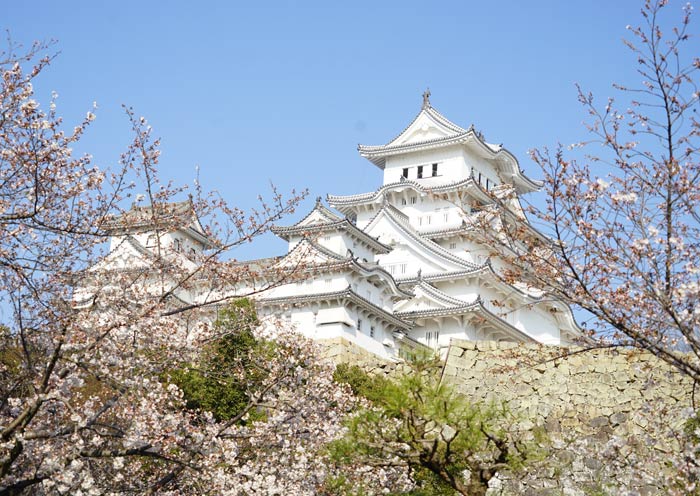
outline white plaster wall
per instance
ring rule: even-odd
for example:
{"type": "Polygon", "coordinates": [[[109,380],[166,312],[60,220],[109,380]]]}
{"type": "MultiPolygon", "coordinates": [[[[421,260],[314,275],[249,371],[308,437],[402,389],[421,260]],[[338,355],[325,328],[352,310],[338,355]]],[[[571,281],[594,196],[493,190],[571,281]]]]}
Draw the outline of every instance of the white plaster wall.
{"type": "MultiPolygon", "coordinates": [[[[338,232],[329,232],[327,233],[321,233],[319,236],[312,238],[312,240],[327,249],[339,255],[344,257],[348,255],[348,250],[352,251],[353,256],[357,258],[361,261],[366,260],[371,263],[374,259],[374,253],[367,246],[344,233],[338,232]]],[[[288,247],[288,252],[292,251],[303,238],[300,236],[293,236],[289,238],[288,247]]]]}
{"type": "Polygon", "coordinates": [[[262,318],[265,325],[270,326],[274,325],[275,320],[281,318],[289,323],[296,330],[309,338],[319,340],[342,337],[373,353],[385,358],[393,358],[397,353],[393,339],[381,326],[357,309],[350,310],[340,306],[327,307],[323,313],[314,305],[290,308],[283,312],[268,309],[261,312],[266,316],[262,318]],[[333,313],[344,320],[337,322],[322,322],[326,317],[330,317],[333,313]],[[369,334],[371,323],[375,326],[375,334],[373,339],[369,334]],[[357,329],[357,318],[362,319],[362,330],[357,329]],[[388,335],[390,339],[390,346],[386,346],[384,342],[388,335]],[[352,318],[351,323],[347,322],[348,317],[352,318]],[[274,319],[270,319],[271,314],[274,319]]]}
{"type": "Polygon", "coordinates": [[[389,196],[391,204],[408,217],[410,225],[415,229],[419,231],[428,231],[448,228],[453,227],[457,227],[461,224],[463,216],[462,209],[447,200],[436,198],[428,194],[422,194],[411,188],[406,188],[404,191],[392,192],[389,196]]]}
{"type": "Polygon", "coordinates": [[[561,340],[558,326],[552,315],[548,315],[538,308],[526,308],[520,310],[515,326],[527,333],[540,342],[547,344],[560,344],[561,340]]]}
{"type": "Polygon", "coordinates": [[[409,334],[410,337],[423,344],[437,349],[449,346],[450,340],[453,339],[474,340],[476,336],[473,326],[469,321],[463,324],[461,318],[448,317],[440,319],[431,319],[419,320],[409,334]],[[439,335],[438,339],[429,342],[426,338],[426,332],[433,332],[438,331],[439,335]]]}
{"type": "MultiPolygon", "coordinates": [[[[164,233],[160,233],[160,247],[163,252],[176,251],[175,243],[177,239],[180,243],[179,252],[188,257],[197,256],[201,254],[204,248],[202,244],[188,235],[183,231],[178,230],[174,232],[164,233]]],[[[157,244],[156,233],[152,231],[137,233],[132,235],[141,245],[154,252],[157,250],[157,244]]]]}
{"type": "Polygon", "coordinates": [[[455,255],[477,265],[481,265],[489,258],[490,252],[488,248],[482,245],[469,240],[461,236],[455,236],[447,238],[441,238],[435,241],[442,247],[455,255]]]}
{"type": "Polygon", "coordinates": [[[387,157],[384,172],[384,184],[399,182],[404,168],[409,168],[409,174],[408,179],[424,182],[427,186],[434,186],[438,184],[444,184],[469,178],[469,169],[467,165],[465,152],[460,145],[454,146],[387,157]],[[432,163],[438,163],[438,177],[432,177],[432,163]],[[423,179],[417,179],[417,169],[418,165],[423,165],[423,179]]]}
{"type": "Polygon", "coordinates": [[[408,249],[403,245],[395,245],[393,250],[389,254],[383,255],[378,259],[379,264],[396,279],[403,279],[417,276],[419,269],[423,275],[439,273],[443,272],[445,268],[434,261],[423,257],[408,249]]]}
{"type": "Polygon", "coordinates": [[[399,181],[403,174],[403,169],[408,167],[409,171],[408,179],[417,181],[427,187],[433,187],[439,185],[468,179],[473,169],[476,180],[481,172],[482,186],[486,187],[486,179],[489,178],[489,188],[501,182],[498,177],[497,167],[494,162],[478,155],[463,145],[454,145],[449,147],[422,151],[387,157],[384,172],[383,184],[391,184],[399,181]],[[438,163],[438,177],[432,177],[432,163],[438,163]],[[417,167],[423,165],[423,179],[417,179],[417,167]]]}

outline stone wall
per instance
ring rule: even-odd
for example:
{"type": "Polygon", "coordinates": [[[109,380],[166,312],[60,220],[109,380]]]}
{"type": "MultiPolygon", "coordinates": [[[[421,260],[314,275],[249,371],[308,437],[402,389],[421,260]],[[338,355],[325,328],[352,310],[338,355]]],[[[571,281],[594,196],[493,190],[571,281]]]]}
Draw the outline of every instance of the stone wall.
{"type": "Polygon", "coordinates": [[[376,355],[358,346],[346,339],[341,337],[338,337],[329,339],[319,340],[322,345],[323,352],[323,356],[335,363],[347,363],[372,366],[381,365],[386,365],[390,362],[383,360],[376,355]]]}
{"type": "Polygon", "coordinates": [[[442,378],[458,391],[479,401],[506,401],[527,429],[531,425],[543,426],[552,442],[552,471],[549,477],[510,480],[505,494],[661,494],[664,466],[653,467],[654,461],[665,458],[664,451],[678,449],[669,433],[682,427],[687,409],[692,406],[692,386],[690,382],[652,354],[635,350],[588,350],[508,343],[453,341],[448,351],[442,378]],[[654,476],[645,481],[643,474],[654,476]]]}
{"type": "MultiPolygon", "coordinates": [[[[452,340],[442,372],[443,378],[459,392],[476,401],[507,402],[522,429],[541,428],[547,431],[549,459],[544,461],[545,470],[503,479],[501,487],[489,492],[495,494],[553,495],[618,494],[642,495],[665,494],[664,481],[669,468],[655,461],[669,458],[667,454],[679,448],[671,433],[681,431],[688,408],[692,406],[692,384],[666,364],[649,353],[627,349],[588,350],[538,345],[452,340]]],[[[370,358],[338,341],[332,345],[337,361],[364,364],[381,373],[402,373],[404,367],[386,363],[371,365],[370,358]]]]}

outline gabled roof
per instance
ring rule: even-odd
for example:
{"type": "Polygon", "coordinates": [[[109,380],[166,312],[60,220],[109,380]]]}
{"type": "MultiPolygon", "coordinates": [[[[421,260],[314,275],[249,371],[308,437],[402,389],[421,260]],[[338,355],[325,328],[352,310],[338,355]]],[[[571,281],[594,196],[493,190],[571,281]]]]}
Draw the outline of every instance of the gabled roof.
{"type": "Polygon", "coordinates": [[[275,266],[282,267],[292,265],[296,266],[301,264],[300,269],[304,272],[335,271],[350,270],[358,273],[367,279],[374,277],[381,279],[389,287],[395,298],[410,298],[412,294],[400,288],[393,276],[377,264],[361,262],[351,255],[343,257],[308,238],[303,238],[288,254],[280,259],[273,265],[268,267],[268,271],[275,272],[275,266]]]}
{"type": "Polygon", "coordinates": [[[164,203],[156,203],[152,205],[144,206],[134,205],[122,214],[109,220],[105,224],[106,231],[110,234],[116,235],[154,230],[172,231],[180,230],[208,246],[213,245],[212,241],[207,235],[195,211],[193,202],[191,198],[182,202],[164,203]]]}
{"type": "Polygon", "coordinates": [[[414,321],[423,318],[437,318],[471,314],[484,320],[516,341],[529,342],[535,342],[536,340],[526,333],[505,321],[500,317],[488,310],[484,305],[480,297],[471,303],[465,303],[460,306],[456,306],[404,312],[396,312],[395,316],[405,320],[414,321]]]}
{"type": "MultiPolygon", "coordinates": [[[[507,296],[516,296],[525,304],[537,306],[543,305],[555,308],[559,314],[558,322],[565,327],[562,331],[573,337],[582,337],[582,332],[570,307],[558,300],[551,298],[540,291],[539,294],[533,294],[506,282],[493,268],[488,259],[483,265],[472,270],[456,272],[448,272],[401,279],[397,280],[402,286],[413,287],[412,291],[416,292],[415,288],[420,288],[424,292],[429,292],[433,295],[439,295],[443,302],[447,301],[444,297],[451,298],[430,283],[465,279],[471,277],[482,277],[507,296]]],[[[452,299],[463,304],[460,300],[452,299]]]]}
{"type": "Polygon", "coordinates": [[[258,304],[265,305],[278,305],[299,304],[319,302],[326,303],[335,299],[342,300],[344,304],[351,303],[355,304],[373,313],[397,328],[404,330],[410,329],[413,325],[382,309],[367,299],[359,295],[349,286],[343,290],[332,292],[308,294],[295,296],[275,297],[263,297],[254,299],[258,304]]]}
{"type": "Polygon", "coordinates": [[[365,228],[366,231],[371,232],[373,226],[377,224],[381,218],[386,218],[402,236],[412,241],[421,248],[437,258],[447,262],[455,271],[459,268],[466,269],[473,269],[477,267],[470,262],[450,252],[436,243],[423,237],[412,228],[403,214],[390,204],[385,202],[377,213],[369,222],[365,228]]]}
{"type": "Polygon", "coordinates": [[[302,220],[291,226],[285,227],[273,226],[271,231],[285,240],[289,240],[292,236],[298,235],[305,236],[311,234],[318,234],[326,232],[339,231],[345,232],[353,238],[359,241],[369,248],[375,253],[382,254],[386,254],[392,249],[358,228],[346,217],[341,217],[333,213],[321,203],[321,198],[319,197],[313,210],[302,220]]]}
{"type": "Polygon", "coordinates": [[[306,216],[291,227],[306,227],[314,225],[337,222],[343,219],[323,205],[321,197],[317,197],[314,207],[306,216]]]}
{"type": "Polygon", "coordinates": [[[517,159],[507,150],[500,145],[491,144],[486,142],[481,134],[474,130],[472,125],[467,130],[452,122],[431,106],[429,101],[425,99],[423,105],[419,113],[407,127],[397,136],[385,145],[368,146],[364,145],[358,145],[358,150],[361,155],[383,170],[386,164],[386,158],[390,156],[454,145],[462,145],[467,146],[473,151],[484,158],[495,160],[502,164],[502,172],[511,178],[513,183],[520,192],[536,191],[542,186],[541,182],[535,181],[525,176],[518,163],[517,159]]]}
{"type": "Polygon", "coordinates": [[[427,187],[413,180],[407,180],[386,184],[373,192],[345,196],[339,195],[327,195],[327,199],[330,204],[342,212],[353,209],[347,207],[372,203],[376,203],[385,198],[388,193],[408,189],[415,191],[420,194],[425,195],[429,194],[436,195],[446,194],[452,192],[466,192],[483,203],[493,203],[493,199],[485,189],[480,186],[474,178],[467,179],[433,187],[427,187]]]}
{"type": "Polygon", "coordinates": [[[458,307],[460,308],[464,306],[473,304],[474,302],[468,302],[452,297],[441,291],[421,278],[420,277],[412,289],[414,296],[410,301],[402,302],[395,307],[395,313],[411,313],[406,309],[414,307],[421,306],[421,302],[427,301],[430,309],[442,309],[458,307]]]}
{"type": "Polygon", "coordinates": [[[505,295],[516,295],[523,301],[535,303],[543,300],[541,292],[537,295],[529,293],[508,283],[494,270],[489,259],[483,264],[473,269],[469,270],[431,274],[424,276],[400,279],[399,284],[409,284],[420,285],[420,284],[467,279],[473,277],[481,278],[500,290],[505,295]]]}

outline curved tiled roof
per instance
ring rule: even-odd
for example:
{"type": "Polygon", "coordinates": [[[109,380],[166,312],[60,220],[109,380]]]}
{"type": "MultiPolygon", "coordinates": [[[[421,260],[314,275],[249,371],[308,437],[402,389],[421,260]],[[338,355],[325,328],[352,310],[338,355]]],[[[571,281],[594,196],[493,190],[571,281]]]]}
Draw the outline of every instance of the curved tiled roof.
{"type": "Polygon", "coordinates": [[[385,254],[390,252],[391,248],[387,246],[358,228],[346,218],[337,221],[321,224],[281,227],[274,226],[271,230],[272,232],[283,239],[287,240],[293,235],[304,235],[316,232],[319,233],[338,230],[347,232],[352,236],[361,241],[369,247],[374,249],[375,253],[385,254]]]}
{"type": "Polygon", "coordinates": [[[411,320],[423,317],[437,317],[455,315],[466,313],[468,313],[483,305],[481,298],[479,297],[472,303],[462,302],[459,304],[447,307],[437,308],[432,308],[421,310],[417,310],[401,312],[395,312],[395,315],[401,318],[411,319],[411,320]]]}
{"type": "Polygon", "coordinates": [[[319,301],[323,302],[333,299],[341,299],[352,302],[380,316],[386,321],[401,329],[407,330],[411,328],[412,324],[380,308],[367,299],[354,292],[350,286],[340,291],[282,297],[256,298],[256,302],[266,305],[274,304],[281,305],[287,304],[310,303],[319,301]]]}
{"type": "Polygon", "coordinates": [[[290,236],[297,235],[303,235],[314,232],[325,232],[337,230],[344,231],[378,253],[385,254],[391,251],[391,248],[385,245],[378,240],[358,228],[346,217],[341,217],[332,212],[322,204],[319,196],[314,207],[303,219],[291,226],[272,226],[271,231],[283,239],[288,240],[290,236]],[[312,216],[315,212],[319,214],[327,221],[305,224],[304,222],[312,216]]]}
{"type": "Polygon", "coordinates": [[[475,302],[457,306],[439,309],[430,309],[407,312],[398,312],[394,315],[402,319],[413,320],[429,317],[444,317],[456,315],[462,315],[471,313],[475,313],[489,321],[493,325],[499,328],[514,338],[524,341],[535,342],[536,340],[526,333],[505,321],[500,317],[484,307],[482,299],[479,296],[475,302]]]}
{"type": "Polygon", "coordinates": [[[389,191],[408,187],[420,193],[427,194],[440,194],[465,189],[470,190],[477,195],[485,202],[492,202],[492,198],[489,195],[478,183],[475,179],[470,177],[470,178],[432,187],[426,187],[415,181],[411,180],[406,180],[385,184],[375,191],[353,195],[327,195],[327,201],[334,206],[360,205],[377,201],[389,191]]]}
{"type": "Polygon", "coordinates": [[[358,150],[361,155],[380,168],[384,169],[387,156],[456,144],[474,144],[491,159],[503,158],[504,162],[508,163],[514,182],[518,182],[523,191],[535,191],[542,187],[542,182],[532,180],[524,174],[514,155],[500,145],[489,144],[484,140],[482,135],[474,130],[473,125],[467,130],[453,123],[430,105],[423,107],[419,113],[401,133],[385,145],[358,145],[358,150]],[[426,115],[432,120],[452,133],[441,137],[409,143],[391,144],[407,131],[422,115],[426,115]]]}
{"type": "Polygon", "coordinates": [[[212,242],[205,232],[196,214],[192,198],[181,202],[165,203],[157,203],[147,206],[133,206],[122,214],[105,222],[105,229],[110,234],[137,232],[158,229],[187,231],[193,237],[204,244],[212,246],[212,242]]]}
{"type": "Polygon", "coordinates": [[[407,126],[399,133],[387,143],[387,145],[395,141],[409,129],[419,118],[424,113],[428,115],[440,124],[456,133],[460,134],[468,131],[452,122],[429,104],[423,106],[421,110],[407,126]]]}
{"type": "Polygon", "coordinates": [[[409,225],[407,221],[400,218],[393,212],[398,210],[389,204],[385,203],[377,213],[368,223],[365,229],[369,230],[371,225],[384,213],[402,230],[405,235],[416,242],[424,248],[437,256],[451,261],[451,262],[466,268],[472,269],[477,267],[475,265],[462,258],[455,255],[431,240],[422,237],[409,225]]]}
{"type": "Polygon", "coordinates": [[[448,306],[462,306],[469,303],[459,299],[450,296],[427,282],[423,279],[419,279],[416,285],[413,289],[419,288],[432,298],[441,303],[448,306]]]}
{"type": "MultiPolygon", "coordinates": [[[[361,262],[356,258],[352,256],[342,256],[328,249],[308,238],[304,238],[285,256],[289,257],[291,254],[302,250],[304,245],[330,258],[326,262],[310,264],[303,269],[306,271],[331,271],[340,270],[346,268],[352,268],[367,277],[376,275],[387,281],[396,295],[400,297],[410,298],[411,294],[400,288],[398,284],[391,274],[379,265],[361,262]]],[[[281,257],[278,263],[282,263],[285,257],[281,257]]]]}

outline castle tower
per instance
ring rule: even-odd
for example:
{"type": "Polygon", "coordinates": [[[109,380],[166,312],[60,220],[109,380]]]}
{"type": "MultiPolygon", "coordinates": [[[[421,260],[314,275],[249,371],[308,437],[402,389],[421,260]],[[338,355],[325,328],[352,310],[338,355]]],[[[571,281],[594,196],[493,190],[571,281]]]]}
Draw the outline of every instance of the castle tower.
{"type": "Polygon", "coordinates": [[[512,218],[530,229],[519,200],[520,195],[538,190],[541,184],[525,176],[515,157],[502,146],[489,143],[471,126],[465,129],[453,123],[431,106],[427,92],[419,113],[401,133],[384,146],[359,146],[359,154],[384,171],[383,185],[374,192],[347,196],[328,195],[329,204],[352,220],[358,228],[391,248],[390,252],[376,255],[376,262],[396,279],[401,288],[412,293],[412,298],[396,302],[393,314],[414,324],[408,334],[414,340],[436,349],[445,348],[451,339],[487,340],[568,344],[581,335],[568,305],[547,298],[538,291],[508,284],[499,274],[504,267],[476,230],[470,227],[469,217],[485,206],[493,204],[501,192],[515,192],[503,204],[512,218]]]}

